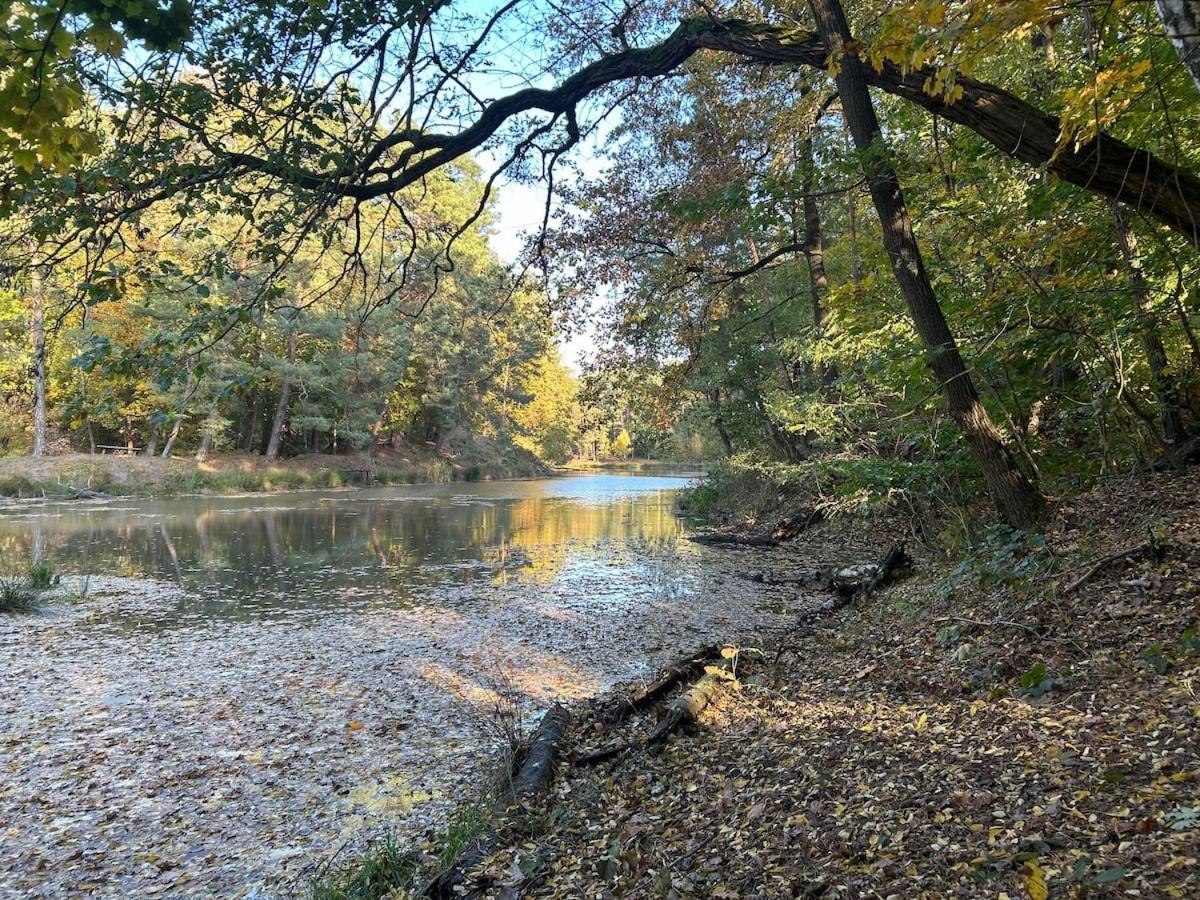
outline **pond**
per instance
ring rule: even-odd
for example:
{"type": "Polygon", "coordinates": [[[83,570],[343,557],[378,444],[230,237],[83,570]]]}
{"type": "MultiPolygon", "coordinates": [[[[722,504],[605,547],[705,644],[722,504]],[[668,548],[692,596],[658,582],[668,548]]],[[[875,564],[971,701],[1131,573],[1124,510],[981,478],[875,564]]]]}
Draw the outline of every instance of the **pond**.
{"type": "Polygon", "coordinates": [[[692,647],[748,632],[779,615],[779,602],[733,571],[739,554],[707,552],[685,541],[672,502],[687,476],[587,474],[542,480],[263,495],[11,506],[0,512],[0,555],[10,571],[41,558],[64,574],[64,599],[41,615],[0,618],[0,740],[6,766],[0,801],[6,852],[0,862],[0,896],[105,895],[291,896],[301,892],[324,859],[395,827],[402,835],[437,822],[484,777],[508,718],[528,722],[551,701],[590,697],[692,647]]]}

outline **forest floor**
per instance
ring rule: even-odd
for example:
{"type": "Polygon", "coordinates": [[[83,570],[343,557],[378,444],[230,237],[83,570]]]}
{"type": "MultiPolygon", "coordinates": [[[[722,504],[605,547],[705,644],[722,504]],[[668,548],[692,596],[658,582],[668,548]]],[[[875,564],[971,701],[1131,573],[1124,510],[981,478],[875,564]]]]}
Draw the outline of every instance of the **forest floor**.
{"type": "MultiPolygon", "coordinates": [[[[762,634],[759,655],[743,647],[740,670],[691,731],[590,767],[562,764],[544,808],[500,821],[501,845],[471,876],[485,897],[895,897],[1200,896],[1200,638],[1200,471],[1116,483],[1061,504],[1043,535],[996,538],[956,565],[915,549],[915,573],[868,601],[816,619],[808,629],[762,634]],[[1101,564],[1108,556],[1146,543],[1147,549],[1101,564]]],[[[728,550],[742,557],[746,576],[807,572],[829,560],[860,562],[867,544],[880,553],[906,532],[902,521],[833,520],[781,548],[728,550]]],[[[652,712],[611,729],[577,716],[567,758],[648,734],[657,715],[652,712]]],[[[815,607],[829,597],[815,592],[805,599],[815,607]]]]}
{"type": "Polygon", "coordinates": [[[0,458],[0,497],[68,497],[80,491],[95,491],[113,495],[143,495],[166,496],[190,493],[230,493],[279,491],[369,484],[450,482],[538,476],[546,471],[531,454],[474,454],[457,457],[440,454],[423,445],[365,455],[308,454],[274,461],[254,454],[210,454],[203,462],[190,457],[163,458],[110,454],[69,454],[36,458],[27,456],[0,458]]]}

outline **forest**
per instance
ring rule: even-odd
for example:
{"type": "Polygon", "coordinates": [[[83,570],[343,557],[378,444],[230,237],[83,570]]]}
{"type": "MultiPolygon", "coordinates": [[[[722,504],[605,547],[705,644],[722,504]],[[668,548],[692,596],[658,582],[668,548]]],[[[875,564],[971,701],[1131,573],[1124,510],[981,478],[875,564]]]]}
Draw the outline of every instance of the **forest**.
{"type": "Polygon", "coordinates": [[[372,7],[355,14],[251,4],[229,19],[180,3],[146,12],[100,2],[95,8],[17,7],[6,43],[4,368],[5,452],[43,454],[50,434],[71,450],[204,454],[213,447],[267,456],[355,452],[401,440],[444,448],[474,436],[515,441],[550,462],[606,454],[622,430],[622,451],[642,456],[730,457],[741,467],[850,454],[836,476],[871,492],[903,483],[913,494],[990,495],[998,518],[1021,527],[1037,522],[1045,495],[1111,474],[1194,459],[1200,352],[1195,323],[1195,63],[1185,4],[919,3],[874,7],[753,14],[741,7],[689,17],[653,4],[631,5],[605,34],[601,9],[405,7],[394,21],[372,7]],[[487,241],[504,183],[540,185],[546,208],[517,260],[502,263],[487,241]],[[529,86],[492,99],[508,60],[488,61],[489,45],[542,24],[559,49],[512,81],[529,86]],[[591,384],[581,395],[554,348],[554,334],[588,318],[597,337],[591,384]],[[479,36],[436,50],[439,28],[479,36]]]}
{"type": "MultiPolygon", "coordinates": [[[[422,585],[421,564],[462,568],[436,582],[448,597],[482,571],[479,598],[529,585],[529,615],[565,632],[498,682],[436,660],[412,678],[493,698],[491,744],[504,746],[504,798],[458,808],[412,843],[389,836],[310,879],[313,897],[454,896],[798,896],[1191,895],[1200,890],[1193,678],[1197,671],[1200,462],[1200,3],[1195,0],[799,0],[792,2],[645,0],[26,0],[5,4],[0,57],[0,495],[24,502],[343,485],[342,471],[386,482],[496,481],[589,471],[596,480],[411,497],[447,508],[402,522],[381,498],[332,500],[370,529],[310,510],[224,534],[212,509],[187,506],[188,536],[100,519],[0,530],[0,558],[104,560],[114,578],[173,577],[183,588],[264,599],[256,576],[188,587],[189,572],[233,570],[251,540],[255,571],[308,565],[329,547],[381,597],[399,563],[422,585]],[[701,614],[705,646],[658,657],[701,614]],[[634,655],[659,669],[634,686],[616,659],[634,655]],[[193,467],[223,465],[270,473],[221,482],[193,467]],[[85,533],[103,533],[109,555],[82,552],[85,533]],[[626,702],[581,704],[624,685],[626,702]]],[[[527,619],[489,599],[487,632],[520,658],[527,619]]],[[[421,619],[421,654],[445,650],[421,619]]],[[[328,590],[352,606],[355,577],[328,590]]],[[[229,523],[258,514],[230,505],[229,523]]]]}

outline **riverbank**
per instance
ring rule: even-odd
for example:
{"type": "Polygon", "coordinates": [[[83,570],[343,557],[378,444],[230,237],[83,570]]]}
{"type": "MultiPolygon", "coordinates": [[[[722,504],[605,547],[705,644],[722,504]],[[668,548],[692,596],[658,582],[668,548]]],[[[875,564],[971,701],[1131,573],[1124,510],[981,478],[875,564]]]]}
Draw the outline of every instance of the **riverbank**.
{"type": "Polygon", "coordinates": [[[402,451],[384,450],[371,456],[311,454],[284,460],[268,460],[261,456],[244,454],[213,454],[204,460],[116,455],[65,454],[60,456],[0,458],[0,497],[65,499],[87,491],[118,496],[171,496],[200,493],[253,493],[377,484],[445,483],[456,481],[480,481],[545,475],[548,471],[533,455],[514,447],[510,451],[469,454],[455,457],[439,454],[426,447],[410,447],[402,451]]]}
{"type": "MultiPolygon", "coordinates": [[[[606,897],[980,896],[1125,895],[1188,897],[1200,894],[1200,707],[1194,685],[1200,674],[1200,472],[1113,484],[1061,505],[1041,536],[996,531],[953,562],[913,546],[916,574],[870,600],[818,619],[806,628],[763,631],[739,673],[701,714],[699,728],[591,767],[563,764],[544,808],[493,823],[501,837],[470,879],[481,896],[606,897]]],[[[868,523],[846,517],[817,525],[791,544],[766,550],[732,550],[745,573],[777,581],[834,560],[861,561],[864,542],[880,548],[912,532],[907,516],[879,514],[868,523]]],[[[611,730],[583,714],[564,745],[566,757],[645,738],[660,712],[651,712],[611,730]]],[[[799,587],[796,599],[814,609],[828,597],[799,587]]],[[[421,850],[432,859],[436,840],[421,850]]]]}

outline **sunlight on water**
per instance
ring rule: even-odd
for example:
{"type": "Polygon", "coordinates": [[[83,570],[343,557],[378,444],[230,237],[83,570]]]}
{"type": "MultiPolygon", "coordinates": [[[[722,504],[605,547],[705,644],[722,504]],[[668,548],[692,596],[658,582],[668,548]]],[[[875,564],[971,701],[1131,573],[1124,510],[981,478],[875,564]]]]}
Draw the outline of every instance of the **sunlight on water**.
{"type": "Polygon", "coordinates": [[[307,492],[273,496],[199,497],[9,508],[0,513],[0,553],[6,568],[20,570],[35,558],[47,560],[61,573],[171,580],[187,591],[186,598],[151,618],[158,625],[209,618],[257,619],[321,615],[349,608],[469,603],[470,586],[531,580],[556,592],[578,587],[590,602],[609,604],[643,596],[645,584],[661,576],[653,562],[629,549],[673,547],[681,527],[672,513],[673,495],[688,479],[680,476],[587,474],[532,481],[393,487],[347,492],[307,492]]]}

